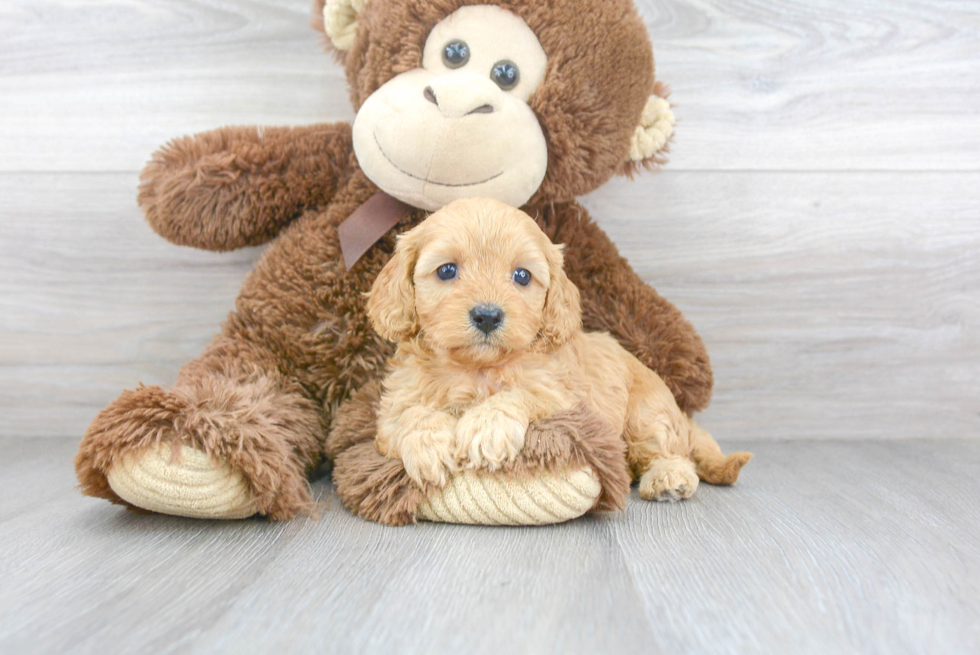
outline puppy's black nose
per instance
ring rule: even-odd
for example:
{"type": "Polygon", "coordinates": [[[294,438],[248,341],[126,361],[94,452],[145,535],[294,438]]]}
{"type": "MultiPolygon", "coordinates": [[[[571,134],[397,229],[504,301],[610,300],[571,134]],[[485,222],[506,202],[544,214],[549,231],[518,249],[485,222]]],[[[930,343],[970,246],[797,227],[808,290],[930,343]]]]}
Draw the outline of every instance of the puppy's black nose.
{"type": "Polygon", "coordinates": [[[503,321],[504,313],[500,307],[495,305],[485,304],[474,307],[470,312],[470,317],[471,321],[475,327],[485,334],[489,334],[498,328],[503,321]]]}

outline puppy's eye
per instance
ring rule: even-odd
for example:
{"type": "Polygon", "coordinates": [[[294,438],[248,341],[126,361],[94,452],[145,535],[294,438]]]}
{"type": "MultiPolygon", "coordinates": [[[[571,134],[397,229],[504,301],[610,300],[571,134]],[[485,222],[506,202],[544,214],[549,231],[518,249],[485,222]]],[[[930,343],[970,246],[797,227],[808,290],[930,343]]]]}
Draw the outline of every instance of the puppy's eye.
{"type": "Polygon", "coordinates": [[[450,42],[444,47],[443,56],[444,63],[448,68],[453,69],[459,68],[465,65],[469,61],[470,53],[468,46],[464,41],[459,40],[455,40],[450,42]]]}
{"type": "Polygon", "coordinates": [[[526,286],[531,283],[532,278],[531,273],[525,269],[519,268],[514,271],[513,275],[513,279],[518,285],[522,286],[526,286]]]}
{"type": "Polygon", "coordinates": [[[490,77],[500,88],[506,91],[515,87],[518,83],[520,79],[520,74],[517,65],[510,61],[506,60],[502,60],[494,65],[491,71],[490,77]]]}
{"type": "Polygon", "coordinates": [[[457,265],[450,263],[440,266],[437,270],[437,275],[440,280],[448,281],[457,277],[458,272],[457,265]]]}

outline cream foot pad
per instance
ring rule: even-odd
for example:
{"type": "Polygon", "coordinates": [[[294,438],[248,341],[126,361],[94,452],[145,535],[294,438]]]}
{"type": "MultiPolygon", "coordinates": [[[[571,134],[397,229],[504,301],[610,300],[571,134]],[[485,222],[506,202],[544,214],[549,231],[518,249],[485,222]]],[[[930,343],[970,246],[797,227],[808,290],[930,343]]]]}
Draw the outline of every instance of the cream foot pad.
{"type": "Polygon", "coordinates": [[[561,476],[547,473],[525,480],[504,479],[490,474],[467,471],[452,478],[448,485],[419,508],[418,515],[420,519],[439,522],[490,525],[540,525],[564,522],[581,516],[593,507],[601,491],[601,485],[591,468],[586,467],[561,476]]]}
{"type": "Polygon", "coordinates": [[[132,457],[114,465],[107,474],[109,485],[118,496],[137,507],[165,514],[196,518],[233,519],[249,517],[255,513],[248,484],[242,475],[228,464],[214,462],[204,452],[186,445],[181,446],[179,461],[171,461],[171,445],[161,444],[139,457],[132,457]]]}

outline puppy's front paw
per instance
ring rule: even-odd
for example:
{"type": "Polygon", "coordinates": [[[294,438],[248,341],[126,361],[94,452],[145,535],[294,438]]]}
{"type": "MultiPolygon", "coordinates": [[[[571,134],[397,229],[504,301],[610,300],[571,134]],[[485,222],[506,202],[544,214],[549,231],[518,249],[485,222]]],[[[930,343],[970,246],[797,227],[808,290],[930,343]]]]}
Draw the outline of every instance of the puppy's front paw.
{"type": "Polygon", "coordinates": [[[666,501],[675,501],[690,498],[697,489],[699,481],[694,463],[684,458],[662,458],[653,461],[649,470],[641,476],[639,490],[641,497],[647,500],[666,501]]]}
{"type": "Polygon", "coordinates": [[[460,462],[468,461],[468,465],[474,468],[486,468],[493,471],[505,463],[513,461],[523,447],[528,424],[498,409],[490,407],[478,407],[462,415],[456,429],[456,459],[460,462]]]}
{"type": "Polygon", "coordinates": [[[434,428],[422,428],[404,434],[398,448],[397,456],[401,459],[407,474],[416,482],[421,485],[428,483],[441,487],[447,483],[450,473],[458,469],[453,451],[454,434],[451,430],[434,428]]]}

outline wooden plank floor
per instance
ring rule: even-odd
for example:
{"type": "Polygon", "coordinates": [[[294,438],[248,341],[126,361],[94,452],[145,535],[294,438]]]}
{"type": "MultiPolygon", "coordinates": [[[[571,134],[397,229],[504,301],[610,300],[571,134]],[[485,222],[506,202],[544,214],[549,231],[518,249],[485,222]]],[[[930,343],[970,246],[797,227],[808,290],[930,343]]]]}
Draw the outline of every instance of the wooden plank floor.
{"type": "Polygon", "coordinates": [[[813,442],[760,441],[725,444],[755,450],[756,457],[733,488],[702,487],[691,502],[658,505],[631,498],[627,511],[545,528],[488,528],[426,524],[393,529],[368,523],[347,514],[324,479],[313,484],[325,507],[319,520],[214,522],[136,515],[76,493],[70,463],[74,440],[0,440],[0,653],[210,652],[425,653],[816,653],[963,654],[980,652],[980,477],[980,444],[975,441],[813,442]]]}

